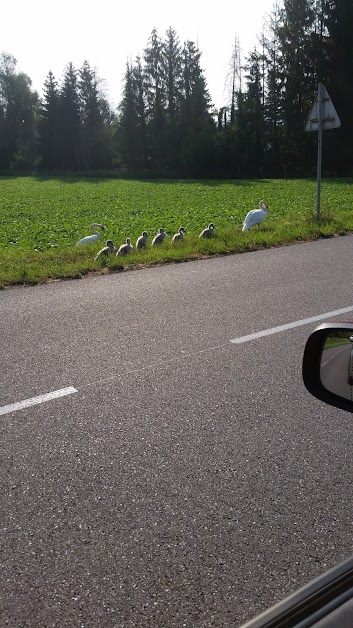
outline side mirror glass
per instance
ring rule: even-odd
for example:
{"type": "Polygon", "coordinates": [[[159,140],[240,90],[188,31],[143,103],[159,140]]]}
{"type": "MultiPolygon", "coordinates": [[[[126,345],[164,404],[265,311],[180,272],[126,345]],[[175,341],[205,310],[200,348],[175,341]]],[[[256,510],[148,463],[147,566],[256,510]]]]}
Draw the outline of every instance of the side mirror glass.
{"type": "Polygon", "coordinates": [[[320,366],[320,376],[322,384],[328,391],[353,402],[353,330],[335,330],[327,334],[322,351],[320,366]]]}
{"type": "Polygon", "coordinates": [[[309,392],[317,398],[331,405],[353,413],[353,323],[326,323],[315,329],[308,339],[304,351],[302,371],[304,384],[309,392]]]}

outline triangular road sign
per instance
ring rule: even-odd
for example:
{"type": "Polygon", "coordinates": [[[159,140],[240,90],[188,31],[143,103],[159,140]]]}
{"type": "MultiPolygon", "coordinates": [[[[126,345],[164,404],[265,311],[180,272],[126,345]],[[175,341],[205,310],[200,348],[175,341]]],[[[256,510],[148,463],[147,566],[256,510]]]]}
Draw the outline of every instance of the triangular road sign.
{"type": "Polygon", "coordinates": [[[308,131],[319,131],[320,99],[321,95],[321,114],[322,130],[337,128],[341,126],[341,122],[330,97],[324,85],[320,84],[319,85],[317,98],[311,110],[306,123],[305,130],[308,131]]]}

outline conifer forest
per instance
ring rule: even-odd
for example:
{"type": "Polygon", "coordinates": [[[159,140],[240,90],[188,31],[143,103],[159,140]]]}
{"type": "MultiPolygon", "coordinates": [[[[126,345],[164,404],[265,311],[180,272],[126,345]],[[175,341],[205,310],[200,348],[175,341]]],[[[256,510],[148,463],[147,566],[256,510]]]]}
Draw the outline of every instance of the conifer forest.
{"type": "MultiPolygon", "coordinates": [[[[41,96],[33,89],[30,77],[18,71],[15,57],[9,51],[0,53],[0,174],[19,173],[67,174],[74,173],[153,178],[269,178],[308,177],[315,175],[317,134],[305,132],[305,124],[317,92],[318,83],[324,83],[341,121],[341,128],[324,133],[323,154],[324,175],[336,177],[353,175],[352,147],[353,129],[353,0],[278,0],[264,21],[261,35],[251,51],[243,54],[237,36],[230,42],[229,67],[218,68],[220,73],[228,76],[227,98],[221,109],[215,109],[202,65],[202,52],[193,41],[181,42],[176,31],[171,27],[162,35],[154,29],[140,56],[126,64],[121,99],[117,110],[112,108],[101,86],[102,81],[89,60],[77,69],[70,63],[64,67],[62,78],[55,77],[49,68],[41,96]]],[[[116,67],[117,76],[124,72],[124,68],[116,67]]]]}

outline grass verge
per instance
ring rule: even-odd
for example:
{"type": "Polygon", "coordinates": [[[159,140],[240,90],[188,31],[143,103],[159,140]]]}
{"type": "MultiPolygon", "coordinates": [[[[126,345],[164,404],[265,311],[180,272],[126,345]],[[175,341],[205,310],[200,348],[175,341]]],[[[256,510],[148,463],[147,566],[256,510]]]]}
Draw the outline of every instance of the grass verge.
{"type": "Polygon", "coordinates": [[[351,211],[346,210],[334,215],[323,214],[321,221],[317,222],[314,215],[309,213],[305,216],[300,216],[296,221],[290,220],[285,216],[272,221],[268,216],[261,227],[243,233],[240,226],[226,229],[218,229],[213,240],[199,240],[198,234],[187,233],[183,242],[171,245],[169,237],[159,248],[149,248],[144,251],[135,252],[124,258],[112,256],[102,261],[94,261],[95,254],[102,246],[102,242],[78,247],[60,247],[45,251],[27,251],[11,249],[0,252],[0,288],[16,285],[31,285],[60,279],[79,278],[91,273],[117,272],[165,263],[174,263],[206,258],[211,256],[241,253],[318,239],[353,233],[353,216],[351,211]]]}

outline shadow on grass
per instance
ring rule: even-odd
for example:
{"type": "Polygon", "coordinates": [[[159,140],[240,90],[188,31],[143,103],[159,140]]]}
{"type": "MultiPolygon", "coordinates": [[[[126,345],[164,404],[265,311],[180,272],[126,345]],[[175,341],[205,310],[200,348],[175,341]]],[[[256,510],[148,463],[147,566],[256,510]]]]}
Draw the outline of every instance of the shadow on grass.
{"type": "MultiPolygon", "coordinates": [[[[114,181],[118,183],[119,181],[130,182],[136,182],[146,184],[171,186],[176,185],[193,186],[201,183],[203,186],[216,187],[225,185],[239,187],[249,187],[261,184],[264,185],[271,183],[272,179],[214,179],[198,178],[194,179],[172,178],[160,179],[162,178],[147,178],[139,177],[133,178],[128,177],[112,176],[58,175],[41,175],[37,174],[32,177],[36,182],[41,183],[52,181],[58,181],[62,183],[75,184],[82,182],[96,184],[110,182],[114,181]]],[[[0,177],[3,179],[13,179],[16,175],[0,177]]]]}

